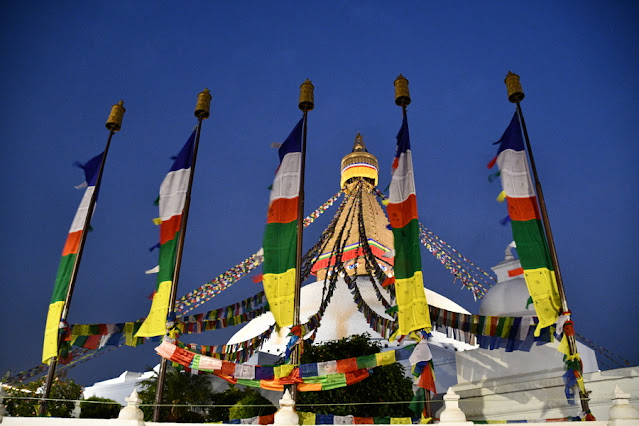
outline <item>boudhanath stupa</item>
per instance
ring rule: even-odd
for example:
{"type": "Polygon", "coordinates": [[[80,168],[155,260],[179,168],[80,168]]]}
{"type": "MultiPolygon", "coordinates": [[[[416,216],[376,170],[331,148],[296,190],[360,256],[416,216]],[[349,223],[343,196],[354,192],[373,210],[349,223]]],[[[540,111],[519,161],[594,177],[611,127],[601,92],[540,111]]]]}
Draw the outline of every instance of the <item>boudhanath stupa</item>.
{"type": "MultiPolygon", "coordinates": [[[[394,249],[392,232],[388,229],[389,221],[380,202],[377,158],[367,151],[363,137],[358,133],[352,150],[341,161],[340,187],[345,197],[329,226],[305,258],[301,272],[316,279],[301,288],[300,323],[315,324],[307,336],[315,344],[367,333],[382,345],[383,350],[392,350],[414,342],[407,338],[399,343],[393,340],[381,322],[393,319],[388,308],[395,304],[392,292],[381,284],[393,274],[394,249]]],[[[562,376],[564,364],[556,342],[533,346],[527,351],[506,352],[504,348],[485,349],[479,346],[473,336],[434,326],[428,343],[433,359],[438,397],[451,388],[461,397],[459,405],[470,418],[495,420],[564,418],[579,415],[579,406],[567,404],[562,376]]],[[[519,260],[512,254],[512,243],[506,247],[504,260],[492,268],[497,280],[480,301],[479,316],[532,318],[535,314],[533,306],[527,303],[529,296],[519,260]]],[[[587,387],[591,394],[590,408],[597,419],[607,419],[611,394],[616,386],[633,395],[639,394],[639,366],[600,372],[594,350],[578,342],[587,387]]],[[[274,364],[284,356],[290,338],[288,326],[275,331],[273,314],[267,312],[250,321],[228,340],[229,345],[247,341],[274,329],[247,363],[262,365],[274,364]]],[[[124,399],[142,378],[142,374],[125,372],[120,377],[102,382],[85,389],[85,396],[106,396],[117,400],[124,399]]],[[[425,287],[424,291],[429,305],[451,313],[470,314],[468,309],[425,287]]],[[[276,404],[282,394],[272,391],[263,391],[264,395],[276,404]]],[[[217,389],[221,390],[228,385],[219,378],[212,377],[217,389]]],[[[406,362],[405,366],[409,375],[410,367],[406,362]]]]}
{"type": "MultiPolygon", "coordinates": [[[[354,296],[354,285],[365,302],[379,317],[392,320],[391,316],[385,313],[389,305],[394,304],[391,292],[382,286],[379,277],[372,274],[361,239],[365,239],[370,251],[368,255],[384,273],[381,278],[392,275],[393,261],[393,233],[388,229],[389,221],[380,203],[376,190],[378,179],[378,162],[376,157],[367,151],[362,134],[357,133],[352,151],[342,159],[340,185],[345,197],[332,223],[334,232],[323,242],[310,271],[318,280],[301,287],[300,322],[305,323],[320,310],[322,302],[331,289],[330,278],[336,261],[335,248],[339,246],[344,273],[351,277],[350,288],[343,277],[336,277],[330,299],[324,311],[314,339],[315,344],[338,340],[354,335],[367,333],[384,347],[396,349],[400,344],[391,342],[371,326],[370,322],[360,310],[354,296]]],[[[437,331],[433,331],[429,342],[437,371],[437,386],[444,391],[456,382],[456,372],[454,366],[454,352],[475,349],[476,345],[453,339],[437,331]]],[[[273,315],[269,312],[251,321],[230,338],[228,345],[248,340],[265,332],[276,322],[273,315]]],[[[290,329],[284,327],[274,333],[261,345],[261,354],[284,355],[290,329]]],[[[425,294],[429,304],[449,311],[470,314],[462,306],[435,292],[425,288],[425,294]]],[[[258,359],[254,356],[251,361],[256,363],[258,359]]]]}

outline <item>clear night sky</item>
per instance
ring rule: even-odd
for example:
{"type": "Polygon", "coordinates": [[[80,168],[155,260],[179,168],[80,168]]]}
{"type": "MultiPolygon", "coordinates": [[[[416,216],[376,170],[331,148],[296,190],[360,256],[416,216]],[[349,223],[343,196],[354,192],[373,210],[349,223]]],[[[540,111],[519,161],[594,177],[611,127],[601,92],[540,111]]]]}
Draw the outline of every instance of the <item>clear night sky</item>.
{"type": "MultiPolygon", "coordinates": [[[[412,99],[409,117],[421,222],[485,270],[501,261],[512,236],[510,227],[498,224],[507,209],[495,201],[501,185],[488,183],[486,164],[496,153],[495,145],[514,113],[503,82],[508,69],[519,74],[526,96],[522,104],[550,216],[569,303],[578,332],[635,363],[639,360],[636,325],[639,321],[639,274],[636,250],[638,230],[639,91],[637,75],[639,64],[638,2],[563,1],[519,2],[350,1],[346,2],[245,2],[193,1],[191,2],[4,2],[1,22],[0,99],[4,156],[0,157],[3,234],[0,255],[1,371],[19,372],[39,363],[45,319],[62,248],[82,192],[72,188],[83,181],[82,170],[72,167],[73,161],[85,161],[102,151],[109,132],[103,127],[112,104],[124,98],[126,110],[122,131],[114,137],[69,316],[70,323],[130,322],[147,314],[156,279],[143,273],[157,264],[157,253],[147,251],[159,238],[151,219],[159,215],[153,203],[164,175],[196,123],[193,112],[197,94],[207,86],[213,94],[211,118],[204,122],[178,295],[203,284],[260,249],[269,191],[278,159],[270,143],[284,140],[302,113],[296,108],[300,84],[308,77],[315,86],[315,110],[309,113],[306,213],[311,211],[339,190],[339,161],[351,149],[357,130],[381,163],[380,189],[387,186],[402,111],[394,105],[393,81],[400,72],[409,79],[412,99]]],[[[122,348],[71,370],[71,376],[86,385],[118,375],[124,370],[141,371],[158,361],[151,343],[137,348],[122,348]]],[[[426,285],[478,313],[479,305],[426,250],[422,254],[426,285]]],[[[258,292],[262,286],[246,278],[198,310],[203,311],[227,305],[258,292]]],[[[304,234],[308,246],[333,214],[331,210],[304,234]]],[[[230,332],[216,331],[198,339],[205,344],[223,344],[230,332]]]]}

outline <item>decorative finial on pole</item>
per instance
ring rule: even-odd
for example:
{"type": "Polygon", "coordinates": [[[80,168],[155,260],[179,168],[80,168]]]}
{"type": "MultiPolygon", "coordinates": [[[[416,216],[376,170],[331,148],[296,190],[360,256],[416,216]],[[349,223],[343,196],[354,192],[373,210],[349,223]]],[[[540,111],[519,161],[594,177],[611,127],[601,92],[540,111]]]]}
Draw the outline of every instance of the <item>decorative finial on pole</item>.
{"type": "Polygon", "coordinates": [[[199,119],[207,119],[210,115],[210,104],[212,97],[208,88],[205,88],[205,90],[199,93],[198,96],[197,102],[194,113],[195,117],[199,119]]]}
{"type": "Polygon", "coordinates": [[[511,103],[516,103],[521,102],[524,98],[524,93],[520,83],[520,76],[509,71],[504,81],[507,87],[508,94],[508,98],[511,103]]]}
{"type": "Polygon", "coordinates": [[[394,82],[395,92],[395,101],[396,105],[404,108],[408,106],[411,102],[408,86],[409,82],[401,73],[394,82]]]}
{"type": "Polygon", "coordinates": [[[124,101],[120,100],[118,104],[113,105],[109,116],[105,125],[107,129],[113,132],[118,132],[121,128],[123,116],[125,112],[125,108],[123,107],[124,101]]]}
{"type": "Polygon", "coordinates": [[[314,107],[314,87],[310,80],[306,79],[304,83],[301,84],[300,88],[299,105],[299,109],[305,112],[311,111],[314,107]]]}

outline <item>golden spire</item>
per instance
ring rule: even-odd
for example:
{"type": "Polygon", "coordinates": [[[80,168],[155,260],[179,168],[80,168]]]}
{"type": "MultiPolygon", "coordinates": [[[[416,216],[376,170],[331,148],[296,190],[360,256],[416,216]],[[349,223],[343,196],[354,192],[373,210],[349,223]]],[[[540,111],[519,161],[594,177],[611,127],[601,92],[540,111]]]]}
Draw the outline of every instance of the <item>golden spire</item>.
{"type": "Polygon", "coordinates": [[[352,152],[368,152],[364,144],[362,135],[358,132],[357,133],[352,152]]]}
{"type": "Polygon", "coordinates": [[[346,185],[358,178],[364,178],[374,186],[377,186],[378,176],[378,162],[376,157],[368,152],[364,143],[362,135],[358,132],[355,138],[354,144],[352,152],[343,157],[341,164],[341,179],[340,186],[344,189],[346,185]]]}
{"type": "Polygon", "coordinates": [[[394,244],[392,231],[388,229],[389,222],[387,217],[379,203],[374,189],[377,183],[378,169],[378,160],[374,155],[368,152],[362,135],[357,131],[352,150],[342,159],[341,187],[346,190],[345,201],[346,205],[337,221],[336,229],[348,227],[349,231],[339,235],[335,232],[326,244],[328,251],[322,253],[312,271],[320,282],[326,277],[328,267],[333,262],[331,248],[337,247],[336,243],[339,238],[345,238],[339,242],[339,246],[346,247],[342,258],[347,274],[353,276],[370,274],[360,251],[360,230],[357,222],[352,219],[361,213],[365,226],[366,238],[374,254],[379,260],[380,266],[388,275],[392,269],[393,261],[393,248],[394,244]],[[355,190],[356,185],[361,185],[361,193],[355,190]]]}

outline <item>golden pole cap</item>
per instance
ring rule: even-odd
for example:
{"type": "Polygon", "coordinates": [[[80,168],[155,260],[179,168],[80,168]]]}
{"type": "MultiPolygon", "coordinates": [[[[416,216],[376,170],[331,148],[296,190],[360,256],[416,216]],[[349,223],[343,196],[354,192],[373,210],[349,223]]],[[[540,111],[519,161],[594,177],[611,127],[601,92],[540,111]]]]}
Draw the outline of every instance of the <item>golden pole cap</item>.
{"type": "Polygon", "coordinates": [[[310,80],[306,79],[304,83],[301,84],[300,88],[299,105],[299,109],[305,112],[310,111],[314,108],[314,87],[310,80]]]}
{"type": "Polygon", "coordinates": [[[122,121],[125,110],[123,106],[124,102],[121,99],[118,104],[113,105],[109,116],[105,125],[107,129],[114,132],[118,132],[121,128],[122,121]]]}
{"type": "Polygon", "coordinates": [[[197,103],[195,109],[194,114],[198,119],[202,118],[203,119],[207,119],[210,114],[210,104],[212,97],[208,88],[205,88],[205,90],[199,93],[198,96],[197,103]]]}
{"type": "Polygon", "coordinates": [[[520,81],[519,75],[515,74],[509,71],[504,81],[507,87],[508,98],[511,103],[517,103],[523,100],[525,95],[521,86],[520,81]]]}
{"type": "Polygon", "coordinates": [[[395,94],[395,101],[396,105],[403,107],[408,106],[411,102],[408,85],[409,83],[407,79],[401,74],[394,80],[395,94]]]}

